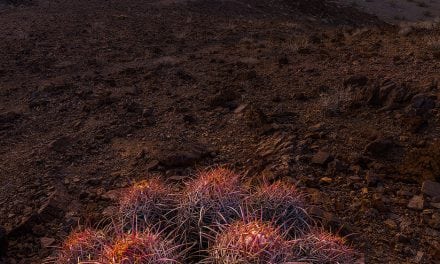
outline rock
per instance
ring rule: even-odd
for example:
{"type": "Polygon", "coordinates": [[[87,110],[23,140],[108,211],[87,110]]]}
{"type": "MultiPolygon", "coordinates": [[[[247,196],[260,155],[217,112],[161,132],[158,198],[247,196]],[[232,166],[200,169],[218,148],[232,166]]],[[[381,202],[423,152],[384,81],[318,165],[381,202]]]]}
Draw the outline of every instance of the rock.
{"type": "Polygon", "coordinates": [[[209,100],[209,105],[212,107],[218,107],[233,108],[237,105],[233,102],[238,99],[239,99],[240,96],[232,89],[234,88],[227,88],[222,90],[214,96],[209,100]]]}
{"type": "Polygon", "coordinates": [[[193,144],[186,145],[184,149],[174,150],[170,147],[163,149],[157,154],[155,158],[159,161],[159,164],[163,166],[167,169],[179,167],[181,168],[195,165],[196,163],[209,156],[214,152],[210,149],[204,144],[195,143],[193,144]]]}
{"type": "Polygon", "coordinates": [[[172,153],[167,156],[162,160],[159,162],[165,166],[170,167],[185,167],[194,165],[197,161],[201,159],[202,157],[201,153],[198,153],[186,151],[181,151],[173,153],[172,153]]]}
{"type": "Polygon", "coordinates": [[[63,136],[59,138],[50,142],[49,147],[50,149],[55,151],[58,152],[65,152],[70,146],[72,142],[72,140],[70,137],[66,136],[63,136]]]}
{"type": "Polygon", "coordinates": [[[328,172],[333,175],[337,175],[346,170],[347,170],[347,165],[346,165],[339,160],[337,159],[332,160],[334,161],[329,162],[328,167],[328,172]]]}
{"type": "Polygon", "coordinates": [[[3,256],[5,256],[7,252],[8,240],[7,242],[6,231],[4,227],[0,226],[0,259],[3,256]]]}
{"type": "Polygon", "coordinates": [[[433,197],[440,196],[440,183],[428,180],[423,182],[421,190],[422,192],[423,193],[429,196],[433,197]]]}
{"type": "Polygon", "coordinates": [[[318,189],[314,188],[308,188],[307,191],[308,194],[311,202],[313,204],[320,204],[318,203],[322,202],[322,197],[321,193],[318,189]]]}
{"type": "Polygon", "coordinates": [[[343,221],[330,212],[325,211],[320,208],[321,207],[315,206],[310,206],[307,210],[307,211],[311,217],[315,218],[320,220],[324,225],[333,230],[339,230],[339,231],[341,235],[345,235],[352,234],[351,229],[351,227],[343,223],[343,221]]]}
{"type": "Polygon", "coordinates": [[[268,117],[265,112],[259,108],[253,105],[249,105],[251,106],[245,108],[242,113],[242,118],[245,120],[243,120],[246,125],[257,133],[260,133],[267,130],[270,127],[269,123],[270,124],[268,117]]]}
{"type": "Polygon", "coordinates": [[[368,186],[372,187],[377,185],[377,183],[379,180],[379,178],[377,174],[373,172],[369,171],[367,171],[365,178],[368,186]]]}
{"type": "Polygon", "coordinates": [[[67,210],[70,200],[67,194],[67,193],[58,190],[53,193],[50,196],[47,200],[40,208],[37,213],[38,213],[38,216],[39,220],[44,221],[49,221],[54,218],[59,218],[64,216],[65,210],[67,210]]]}
{"type": "Polygon", "coordinates": [[[386,155],[395,145],[395,143],[390,139],[383,138],[381,139],[377,139],[371,142],[366,146],[364,150],[365,154],[369,154],[375,157],[382,157],[386,155]]]}
{"type": "Polygon", "coordinates": [[[344,81],[344,87],[359,87],[364,86],[368,83],[368,79],[366,76],[362,75],[355,75],[350,77],[344,81]]]}
{"type": "Polygon", "coordinates": [[[416,210],[423,210],[424,206],[425,206],[425,202],[423,198],[423,196],[413,196],[410,200],[407,206],[408,208],[416,210]]]}
{"type": "Polygon", "coordinates": [[[415,257],[414,258],[414,263],[420,263],[424,260],[424,256],[426,254],[422,251],[418,251],[415,257]]]}
{"type": "Polygon", "coordinates": [[[119,200],[122,192],[124,189],[123,188],[119,189],[111,190],[102,195],[101,198],[105,200],[113,201],[115,202],[119,200]]]}
{"type": "Polygon", "coordinates": [[[234,110],[234,114],[239,114],[243,112],[249,105],[250,104],[241,104],[234,110]]]}
{"type": "Polygon", "coordinates": [[[358,258],[354,264],[366,264],[365,256],[364,254],[360,254],[362,255],[359,257],[359,260],[358,258]]]}
{"type": "Polygon", "coordinates": [[[8,237],[17,237],[32,232],[32,227],[39,224],[49,222],[55,219],[59,220],[63,218],[67,210],[71,209],[75,211],[80,211],[80,204],[68,194],[64,187],[60,184],[56,184],[54,187],[55,191],[47,198],[43,205],[39,208],[37,212],[34,212],[28,216],[24,217],[20,223],[9,232],[8,237]]]}
{"type": "Polygon", "coordinates": [[[436,104],[437,97],[434,95],[427,94],[423,93],[421,93],[416,95],[411,99],[410,109],[411,107],[414,111],[415,109],[415,114],[420,115],[425,113],[435,108],[436,104]]]}
{"type": "Polygon", "coordinates": [[[330,153],[321,150],[312,157],[311,163],[313,164],[324,165],[331,161],[332,157],[331,157],[330,153]]]}
{"type": "Polygon", "coordinates": [[[47,248],[51,246],[52,246],[55,241],[55,240],[56,239],[47,237],[43,237],[41,238],[40,239],[41,247],[43,248],[47,248]]]}
{"type": "Polygon", "coordinates": [[[367,203],[369,202],[373,208],[374,208],[381,212],[385,212],[388,211],[386,204],[387,199],[380,193],[374,193],[371,199],[371,200],[365,202],[367,203]]]}
{"type": "Polygon", "coordinates": [[[310,215],[317,218],[322,219],[324,217],[325,211],[320,208],[321,207],[315,206],[310,206],[307,210],[310,215]]]}
{"type": "Polygon", "coordinates": [[[399,31],[398,34],[404,36],[408,36],[412,31],[413,33],[413,28],[409,26],[404,26],[406,27],[402,27],[399,31]]]}
{"type": "Polygon", "coordinates": [[[431,218],[428,222],[429,226],[436,229],[440,229],[440,213],[434,213],[431,218]]]}
{"type": "Polygon", "coordinates": [[[398,225],[397,224],[394,220],[390,219],[388,219],[384,221],[384,224],[391,229],[397,229],[398,225]]]}
{"type": "Polygon", "coordinates": [[[384,106],[379,110],[384,111],[393,110],[399,108],[402,104],[403,103],[409,100],[411,96],[411,94],[406,86],[397,86],[393,81],[389,82],[385,85],[380,88],[379,93],[379,99],[381,103],[384,106]]]}
{"type": "Polygon", "coordinates": [[[158,167],[160,163],[158,160],[151,160],[151,162],[150,160],[146,166],[146,170],[148,171],[155,170],[157,167],[158,169],[158,167]]]}
{"type": "Polygon", "coordinates": [[[38,236],[43,236],[45,234],[45,230],[46,231],[44,226],[39,224],[38,225],[34,225],[32,228],[32,233],[38,236]]]}
{"type": "Polygon", "coordinates": [[[319,182],[321,184],[331,184],[333,181],[333,179],[328,177],[324,177],[320,179],[319,182]]]}
{"type": "Polygon", "coordinates": [[[325,125],[323,123],[319,123],[317,124],[310,127],[309,126],[309,130],[313,132],[317,132],[322,131],[325,125]]]}
{"type": "Polygon", "coordinates": [[[410,197],[414,194],[410,192],[405,190],[399,190],[398,192],[397,190],[397,195],[401,196],[410,197]]]}

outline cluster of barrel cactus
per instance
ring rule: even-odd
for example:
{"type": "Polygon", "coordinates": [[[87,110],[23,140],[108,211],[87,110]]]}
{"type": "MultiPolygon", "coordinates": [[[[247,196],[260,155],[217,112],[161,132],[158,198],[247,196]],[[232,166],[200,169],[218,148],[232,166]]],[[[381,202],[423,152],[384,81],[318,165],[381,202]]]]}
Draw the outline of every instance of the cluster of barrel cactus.
{"type": "Polygon", "coordinates": [[[336,263],[355,263],[359,253],[346,244],[344,239],[315,227],[312,221],[304,209],[307,205],[303,196],[294,186],[280,182],[262,185],[252,189],[246,187],[242,184],[240,175],[226,168],[220,167],[201,171],[177,193],[157,178],[148,179],[134,185],[122,193],[119,202],[119,210],[115,210],[114,225],[104,231],[88,229],[73,231],[59,250],[54,262],[58,264],[100,263],[105,264],[195,263],[218,264],[244,264],[304,262],[325,264],[336,263]]]}

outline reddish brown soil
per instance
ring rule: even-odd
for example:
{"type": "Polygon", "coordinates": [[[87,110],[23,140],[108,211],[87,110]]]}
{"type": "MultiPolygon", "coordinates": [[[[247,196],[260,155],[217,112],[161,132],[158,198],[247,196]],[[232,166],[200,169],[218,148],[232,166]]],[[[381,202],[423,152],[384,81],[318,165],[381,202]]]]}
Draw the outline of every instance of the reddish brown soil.
{"type": "Polygon", "coordinates": [[[310,202],[323,209],[310,209],[335,230],[351,235],[352,244],[365,254],[366,263],[440,263],[440,213],[438,197],[423,196],[422,209],[408,209],[408,201],[421,193],[422,180],[440,178],[440,151],[433,142],[439,137],[440,125],[439,98],[440,46],[439,28],[419,29],[404,33],[368,15],[316,1],[217,1],[61,0],[40,2],[16,7],[0,6],[0,225],[7,229],[9,244],[5,263],[39,263],[54,253],[54,249],[78,223],[94,225],[104,219],[111,203],[108,192],[123,187],[146,176],[149,171],[163,175],[169,182],[175,183],[188,176],[196,169],[215,164],[228,164],[243,172],[250,181],[283,179],[297,184],[310,194],[310,202]]]}

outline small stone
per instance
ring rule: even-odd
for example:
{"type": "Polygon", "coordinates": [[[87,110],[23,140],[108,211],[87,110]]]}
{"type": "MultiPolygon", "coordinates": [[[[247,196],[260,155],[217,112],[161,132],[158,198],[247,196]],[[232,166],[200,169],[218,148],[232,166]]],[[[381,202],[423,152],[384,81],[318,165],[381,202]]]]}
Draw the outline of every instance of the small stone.
{"type": "Polygon", "coordinates": [[[40,238],[41,247],[43,248],[47,248],[51,246],[56,241],[54,240],[56,239],[47,237],[44,237],[40,238]]]}
{"type": "Polygon", "coordinates": [[[329,172],[334,175],[340,174],[342,172],[346,170],[348,166],[343,163],[339,160],[337,159],[332,160],[334,161],[329,162],[328,167],[329,172]]]}
{"type": "Polygon", "coordinates": [[[331,156],[328,152],[324,151],[320,151],[314,155],[311,160],[312,164],[324,165],[330,161],[331,160],[331,156]]]}
{"type": "Polygon", "coordinates": [[[123,190],[124,189],[114,189],[116,190],[111,190],[103,194],[101,197],[106,200],[114,201],[118,201],[120,197],[123,190]]]}
{"type": "Polygon", "coordinates": [[[423,182],[421,190],[422,192],[423,193],[429,196],[433,197],[440,196],[440,183],[427,180],[423,182]]]}
{"type": "Polygon", "coordinates": [[[434,108],[435,108],[437,99],[436,96],[421,93],[414,96],[411,101],[411,107],[416,110],[416,114],[422,114],[434,108]]]}
{"type": "Polygon", "coordinates": [[[379,179],[376,173],[369,171],[367,171],[366,176],[365,178],[368,186],[373,187],[371,186],[376,186],[377,183],[379,179]]]}
{"type": "Polygon", "coordinates": [[[414,30],[412,28],[407,26],[408,27],[404,27],[400,29],[398,33],[400,34],[398,35],[407,36],[414,30]]]}
{"type": "Polygon", "coordinates": [[[390,139],[377,139],[368,144],[365,148],[364,152],[371,155],[375,157],[382,157],[386,155],[395,145],[393,141],[390,139]]]}
{"type": "Polygon", "coordinates": [[[344,87],[358,87],[365,86],[368,82],[368,77],[367,77],[363,75],[353,75],[344,81],[344,87]]]}
{"type": "Polygon", "coordinates": [[[423,210],[425,203],[423,197],[424,196],[413,196],[415,197],[411,198],[407,206],[408,208],[416,210],[423,210]]]}
{"type": "Polygon", "coordinates": [[[319,207],[317,206],[310,206],[307,211],[308,211],[309,214],[314,217],[319,218],[323,218],[325,213],[326,212],[319,207]]]}
{"type": "Polygon", "coordinates": [[[430,205],[435,208],[440,209],[440,203],[431,203],[430,205]]]}
{"type": "Polygon", "coordinates": [[[439,229],[440,227],[440,213],[434,213],[431,218],[428,222],[429,226],[435,229],[439,229]]]}
{"type": "Polygon", "coordinates": [[[243,110],[247,108],[248,106],[248,104],[242,104],[238,106],[234,111],[235,114],[239,114],[243,112],[243,110]]]}
{"type": "Polygon", "coordinates": [[[398,192],[397,190],[397,195],[401,196],[410,197],[414,194],[408,191],[403,190],[399,190],[398,192]]]}
{"type": "Polygon", "coordinates": [[[362,179],[358,176],[349,176],[349,179],[354,182],[360,182],[362,179]]]}
{"type": "Polygon", "coordinates": [[[397,224],[394,220],[390,219],[388,219],[384,221],[384,224],[391,229],[397,229],[398,225],[397,224]]]}
{"type": "Polygon", "coordinates": [[[152,160],[151,162],[150,160],[146,166],[146,170],[149,171],[154,170],[159,166],[160,162],[157,160],[152,160]]]}
{"type": "Polygon", "coordinates": [[[424,257],[424,252],[420,251],[418,251],[414,259],[414,263],[421,263],[423,261],[424,257]]]}
{"type": "Polygon", "coordinates": [[[53,141],[49,144],[49,148],[57,152],[64,152],[69,148],[72,143],[72,139],[66,136],[63,136],[53,141]]]}
{"type": "Polygon", "coordinates": [[[45,231],[46,231],[44,227],[45,226],[39,225],[34,225],[32,228],[33,235],[34,234],[38,236],[40,236],[44,235],[45,231]]]}
{"type": "Polygon", "coordinates": [[[186,150],[176,151],[165,152],[163,156],[158,157],[160,164],[168,168],[182,167],[186,167],[195,165],[196,163],[209,156],[212,151],[206,146],[199,144],[195,144],[191,146],[186,150]]]}
{"type": "Polygon", "coordinates": [[[313,204],[317,204],[323,201],[321,196],[322,196],[319,190],[315,188],[308,188],[307,191],[308,195],[309,193],[310,200],[313,204]]]}
{"type": "Polygon", "coordinates": [[[329,184],[333,182],[333,179],[328,177],[324,177],[322,178],[318,181],[322,184],[329,184]]]}
{"type": "Polygon", "coordinates": [[[324,123],[319,123],[310,127],[309,128],[310,131],[314,132],[318,132],[322,130],[324,125],[322,124],[324,123]]]}
{"type": "Polygon", "coordinates": [[[53,192],[48,198],[45,203],[41,206],[37,212],[40,219],[44,221],[48,221],[56,218],[64,216],[65,211],[69,205],[70,206],[72,201],[70,197],[65,190],[60,189],[53,192]]]}

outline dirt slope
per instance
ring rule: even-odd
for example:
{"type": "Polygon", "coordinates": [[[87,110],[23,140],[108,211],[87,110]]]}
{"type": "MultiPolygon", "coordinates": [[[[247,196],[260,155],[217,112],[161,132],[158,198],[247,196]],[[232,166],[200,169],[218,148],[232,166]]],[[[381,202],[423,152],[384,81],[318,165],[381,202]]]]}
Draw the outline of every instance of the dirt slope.
{"type": "Polygon", "coordinates": [[[296,183],[310,194],[311,202],[324,210],[314,209],[330,227],[351,235],[353,245],[365,253],[366,263],[439,263],[440,213],[438,197],[423,194],[420,187],[425,179],[439,180],[440,154],[435,142],[439,135],[439,74],[440,68],[439,27],[416,27],[403,33],[369,15],[331,4],[320,5],[312,1],[140,1],[36,1],[25,5],[0,7],[0,181],[0,223],[8,232],[9,248],[5,263],[41,263],[78,223],[94,225],[104,219],[111,203],[108,192],[126,186],[152,172],[161,174],[169,181],[175,183],[189,176],[195,169],[215,164],[228,164],[245,173],[250,181],[282,179],[296,183]]]}

